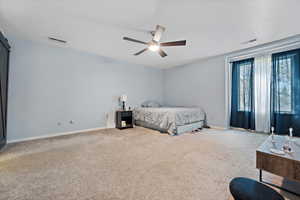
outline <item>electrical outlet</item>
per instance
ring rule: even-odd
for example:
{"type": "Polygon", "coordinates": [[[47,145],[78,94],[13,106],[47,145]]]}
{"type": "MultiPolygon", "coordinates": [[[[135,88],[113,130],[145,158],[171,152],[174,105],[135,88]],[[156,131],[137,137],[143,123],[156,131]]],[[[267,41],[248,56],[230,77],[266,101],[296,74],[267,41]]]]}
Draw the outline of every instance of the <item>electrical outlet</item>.
{"type": "Polygon", "coordinates": [[[61,126],[61,122],[58,122],[57,125],[60,126],[61,126]]]}
{"type": "Polygon", "coordinates": [[[70,124],[74,124],[74,121],[72,120],[69,121],[70,124]]]}

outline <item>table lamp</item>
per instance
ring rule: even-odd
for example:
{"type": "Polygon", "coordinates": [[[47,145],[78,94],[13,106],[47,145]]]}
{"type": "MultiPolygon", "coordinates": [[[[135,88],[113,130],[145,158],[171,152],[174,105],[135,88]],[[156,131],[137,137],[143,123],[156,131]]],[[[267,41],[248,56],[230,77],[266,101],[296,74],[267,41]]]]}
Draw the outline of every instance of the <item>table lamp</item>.
{"type": "Polygon", "coordinates": [[[124,111],[125,109],[125,103],[127,100],[127,95],[121,95],[120,97],[120,101],[123,103],[122,108],[124,111]]]}

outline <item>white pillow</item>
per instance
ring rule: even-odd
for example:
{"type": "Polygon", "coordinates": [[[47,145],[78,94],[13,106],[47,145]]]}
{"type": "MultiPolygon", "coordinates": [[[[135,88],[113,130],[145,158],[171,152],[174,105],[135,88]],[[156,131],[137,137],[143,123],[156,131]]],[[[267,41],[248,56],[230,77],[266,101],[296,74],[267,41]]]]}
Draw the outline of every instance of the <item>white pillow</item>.
{"type": "Polygon", "coordinates": [[[148,100],[150,101],[146,101],[141,104],[142,107],[153,107],[153,108],[157,107],[161,107],[160,103],[156,102],[158,101],[154,101],[148,100]]]}

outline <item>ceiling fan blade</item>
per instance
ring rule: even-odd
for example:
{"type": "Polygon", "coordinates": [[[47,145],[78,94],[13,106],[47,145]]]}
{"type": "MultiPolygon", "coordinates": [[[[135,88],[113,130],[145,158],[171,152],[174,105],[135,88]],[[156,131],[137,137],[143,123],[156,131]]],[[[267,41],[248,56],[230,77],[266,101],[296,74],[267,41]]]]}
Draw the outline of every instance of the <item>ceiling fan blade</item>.
{"type": "Polygon", "coordinates": [[[185,46],[186,44],[186,40],[180,40],[182,41],[178,41],[168,42],[160,43],[160,46],[185,46]]]}
{"type": "Polygon", "coordinates": [[[147,50],[149,48],[146,48],[134,54],[135,56],[139,55],[147,50]]]}
{"type": "Polygon", "coordinates": [[[123,37],[124,40],[127,40],[133,42],[144,44],[148,45],[148,43],[138,40],[126,37],[123,37]]]}
{"type": "Polygon", "coordinates": [[[157,24],[156,29],[153,39],[154,41],[159,42],[161,38],[162,34],[165,30],[165,27],[158,25],[157,24]]]}
{"type": "Polygon", "coordinates": [[[161,57],[164,57],[168,55],[161,49],[159,49],[158,52],[159,53],[161,57]]]}

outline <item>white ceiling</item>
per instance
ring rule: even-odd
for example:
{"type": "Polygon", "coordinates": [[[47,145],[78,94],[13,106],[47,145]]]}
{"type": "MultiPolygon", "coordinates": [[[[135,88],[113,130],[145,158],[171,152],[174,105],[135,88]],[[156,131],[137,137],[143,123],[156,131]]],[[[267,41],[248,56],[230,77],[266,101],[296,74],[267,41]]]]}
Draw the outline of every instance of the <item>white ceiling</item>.
{"type": "Polygon", "coordinates": [[[300,33],[299,21],[300,17],[300,0],[0,0],[0,25],[5,33],[32,40],[50,43],[47,39],[48,35],[69,41],[66,46],[113,58],[120,59],[135,63],[164,68],[182,64],[206,57],[217,55],[292,36],[300,33]],[[162,59],[156,52],[147,52],[139,56],[131,55],[145,47],[142,45],[122,40],[123,35],[146,41],[150,40],[151,36],[147,31],[153,30],[157,23],[166,27],[166,31],[162,37],[162,41],[167,41],[187,39],[187,47],[165,47],[168,56],[162,59]],[[258,39],[257,43],[245,44],[241,43],[254,38],[258,39]]]}

